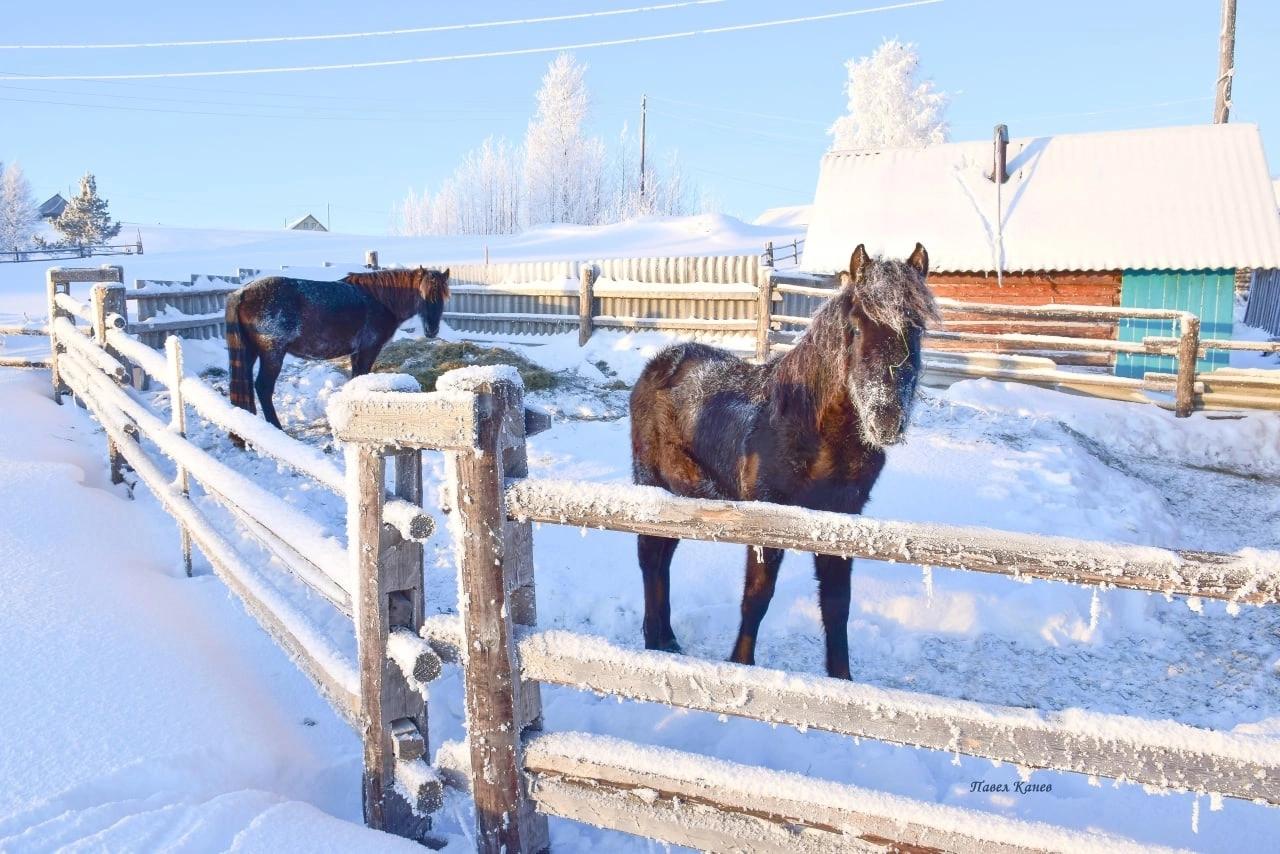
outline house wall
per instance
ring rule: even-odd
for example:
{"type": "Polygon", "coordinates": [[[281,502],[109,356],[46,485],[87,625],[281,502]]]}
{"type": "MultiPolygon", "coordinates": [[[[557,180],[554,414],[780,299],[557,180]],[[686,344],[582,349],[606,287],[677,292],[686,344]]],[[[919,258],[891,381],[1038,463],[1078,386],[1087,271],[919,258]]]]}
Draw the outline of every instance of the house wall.
{"type": "MultiPolygon", "coordinates": [[[[1069,271],[1007,273],[999,280],[995,274],[931,272],[929,283],[936,296],[969,302],[1002,303],[1018,305],[1068,304],[1112,307],[1120,305],[1122,271],[1091,272],[1069,271]]],[[[948,330],[999,334],[1016,332],[1058,336],[1112,339],[1116,337],[1116,322],[1068,322],[1056,320],[1002,319],[953,311],[943,311],[944,325],[948,330]]],[[[1107,366],[1111,364],[1111,355],[1104,353],[1048,354],[1061,364],[1107,366]]],[[[973,349],[969,342],[939,342],[930,345],[939,349],[973,349]]],[[[989,349],[1007,349],[997,345],[989,349]]],[[[1025,348],[1017,348],[1017,352],[1026,352],[1025,348]]]]}
{"type": "MultiPolygon", "coordinates": [[[[1233,331],[1236,276],[1233,269],[1214,270],[1128,270],[1124,272],[1121,299],[1122,306],[1184,310],[1196,314],[1201,320],[1200,339],[1231,339],[1233,331]]],[[[1117,354],[1116,375],[1137,378],[1150,371],[1169,373],[1175,370],[1176,363],[1174,357],[1140,354],[1117,354]]],[[[1137,319],[1127,319],[1119,323],[1118,337],[1126,341],[1139,341],[1148,336],[1171,336],[1174,332],[1175,322],[1137,319]]],[[[1205,359],[1197,361],[1197,370],[1202,372],[1229,365],[1229,354],[1225,351],[1210,351],[1205,359]]]]}

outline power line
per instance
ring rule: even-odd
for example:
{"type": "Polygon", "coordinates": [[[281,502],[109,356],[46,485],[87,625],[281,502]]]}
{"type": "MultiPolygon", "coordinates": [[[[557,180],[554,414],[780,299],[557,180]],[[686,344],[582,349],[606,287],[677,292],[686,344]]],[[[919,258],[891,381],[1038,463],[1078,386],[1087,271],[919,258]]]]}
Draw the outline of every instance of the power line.
{"type": "Polygon", "coordinates": [[[684,0],[664,4],[600,11],[508,20],[330,34],[149,42],[78,44],[18,44],[0,45],[0,50],[79,50],[157,48],[217,46],[340,40],[432,33],[578,20],[666,10],[685,7],[719,4],[728,0],[684,0]]]}
{"type": "Polygon", "coordinates": [[[820,137],[805,137],[772,133],[755,129],[725,124],[697,117],[664,112],[665,111],[650,111],[655,115],[676,119],[682,121],[688,121],[718,129],[753,135],[767,139],[778,141],[793,142],[813,142],[820,141],[820,137]]]}
{"type": "Polygon", "coordinates": [[[216,77],[291,73],[388,67],[478,59],[519,56],[654,42],[828,20],[941,3],[944,0],[909,0],[901,3],[833,13],[669,33],[553,46],[387,60],[322,65],[174,72],[158,72],[118,74],[14,75],[6,79],[17,81],[96,80],[127,80],[216,77]]]}
{"type": "Polygon", "coordinates": [[[649,96],[654,100],[660,101],[670,104],[752,117],[820,126],[824,128],[830,123],[816,120],[734,109],[690,102],[658,96],[649,96]]]}
{"type": "Polygon", "coordinates": [[[809,190],[803,190],[792,187],[786,187],[745,178],[740,176],[723,173],[694,166],[689,166],[694,171],[699,172],[748,184],[771,189],[782,190],[789,192],[804,194],[808,194],[809,190]]]}
{"type": "Polygon", "coordinates": [[[402,116],[408,111],[417,114],[496,114],[525,113],[526,109],[508,108],[436,108],[432,109],[413,107],[406,108],[402,101],[398,107],[361,107],[357,109],[336,105],[331,107],[296,104],[246,103],[242,101],[208,100],[183,97],[179,98],[145,95],[120,94],[5,85],[0,82],[0,90],[7,90],[67,96],[117,99],[213,106],[225,106],[248,108],[304,110],[315,109],[346,112],[351,117],[371,116],[380,117],[374,114],[390,114],[402,116]]]}
{"type": "MultiPolygon", "coordinates": [[[[0,97],[0,102],[25,103],[46,106],[62,106],[103,110],[233,118],[306,120],[321,120],[350,122],[362,120],[360,116],[342,115],[289,114],[269,113],[247,113],[239,112],[183,110],[168,108],[135,106],[115,104],[100,104],[33,99],[0,97]]],[[[425,118],[417,119],[411,117],[377,116],[376,121],[409,124],[429,124],[436,125],[457,122],[458,117],[443,117],[432,119],[425,118]]]]}

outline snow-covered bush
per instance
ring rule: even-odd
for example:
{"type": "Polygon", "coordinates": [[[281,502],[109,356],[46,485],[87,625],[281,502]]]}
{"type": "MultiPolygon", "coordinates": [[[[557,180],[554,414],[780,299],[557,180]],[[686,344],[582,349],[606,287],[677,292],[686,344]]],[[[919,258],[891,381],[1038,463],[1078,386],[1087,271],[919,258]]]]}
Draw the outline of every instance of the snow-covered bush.
{"type": "Polygon", "coordinates": [[[903,147],[921,147],[948,141],[949,129],[944,116],[950,97],[936,88],[931,80],[918,81],[919,55],[914,44],[889,38],[871,56],[846,62],[847,78],[848,113],[836,120],[828,132],[833,138],[832,150],[903,147]]]}

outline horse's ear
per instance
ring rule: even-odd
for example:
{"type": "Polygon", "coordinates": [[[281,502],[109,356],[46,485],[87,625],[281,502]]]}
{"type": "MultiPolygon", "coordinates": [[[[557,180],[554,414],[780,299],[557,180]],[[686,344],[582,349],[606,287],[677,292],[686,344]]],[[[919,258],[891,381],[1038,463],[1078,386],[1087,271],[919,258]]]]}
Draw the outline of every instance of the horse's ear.
{"type": "MultiPolygon", "coordinates": [[[[849,269],[847,275],[852,283],[860,283],[864,278],[870,263],[870,258],[866,250],[865,245],[860,243],[855,249],[851,256],[849,269]]],[[[841,278],[842,284],[847,284],[843,273],[841,278]]]]}
{"type": "Polygon", "coordinates": [[[914,250],[908,259],[908,264],[912,267],[920,274],[922,278],[926,278],[928,274],[929,260],[927,251],[921,243],[917,242],[914,250]]]}
{"type": "Polygon", "coordinates": [[[445,268],[441,273],[442,278],[446,281],[449,277],[450,272],[449,268],[445,268]]]}

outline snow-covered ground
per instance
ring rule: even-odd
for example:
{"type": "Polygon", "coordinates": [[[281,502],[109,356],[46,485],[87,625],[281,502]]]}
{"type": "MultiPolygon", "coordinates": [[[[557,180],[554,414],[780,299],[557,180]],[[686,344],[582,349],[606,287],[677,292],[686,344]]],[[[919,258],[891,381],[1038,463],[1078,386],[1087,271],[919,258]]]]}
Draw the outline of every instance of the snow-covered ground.
{"type": "MultiPolygon", "coordinates": [[[[67,845],[85,850],[391,850],[403,843],[359,828],[358,740],[200,563],[196,579],[183,578],[173,524],[141,487],[133,500],[107,482],[103,437],[83,411],[47,400],[47,373],[0,371],[0,576],[2,720],[0,850],[41,851],[67,845]]],[[[850,629],[852,668],[859,682],[1005,705],[1109,712],[1251,733],[1280,734],[1280,613],[1122,591],[1103,591],[971,573],[856,561],[850,629]]],[[[1074,397],[1023,386],[975,380],[924,394],[906,443],[893,449],[867,515],[1213,550],[1280,547],[1280,414],[1176,419],[1159,408],[1074,397]]],[[[1266,850],[1280,827],[1276,809],[1228,799],[1149,793],[1139,786],[1038,771],[1029,778],[1054,785],[1049,794],[972,793],[972,781],[1016,782],[1020,770],[992,762],[606,698],[562,688],[543,688],[546,729],[587,731],[840,781],[929,801],[1208,851],[1266,850]]],[[[529,358],[574,377],[573,391],[534,396],[562,413],[553,429],[530,440],[531,476],[621,483],[630,475],[625,393],[591,389],[611,379],[631,380],[668,336],[597,333],[583,350],[571,335],[528,340],[517,347],[529,358]]],[[[534,532],[540,623],[595,634],[631,648],[640,646],[641,585],[631,536],[542,525],[534,532]]],[[[675,554],[673,626],[689,656],[724,658],[737,626],[743,547],[686,541],[675,554]]],[[[822,635],[809,557],[789,553],[758,642],[761,665],[821,673],[822,635]]],[[[195,422],[192,439],[342,535],[342,502],[306,479],[230,448],[221,433],[195,422]]],[[[276,396],[288,432],[330,451],[323,407],[345,378],[329,364],[289,364],[276,396]]],[[[174,266],[147,276],[341,260],[326,248],[297,258],[278,248],[257,250],[245,235],[198,256],[194,231],[171,258],[145,259],[174,266]]],[[[463,738],[460,674],[451,666],[431,688],[431,743],[463,738]]],[[[427,546],[427,610],[452,612],[457,602],[452,545],[439,536],[427,546]]],[[[553,819],[555,850],[651,851],[650,842],[553,819]]],[[[467,850],[472,818],[466,798],[450,794],[436,828],[458,851],[467,850]]],[[[188,371],[222,365],[226,355],[215,341],[187,344],[188,371]]],[[[339,646],[351,649],[349,624],[312,600],[306,605],[339,646]]],[[[439,455],[428,454],[428,498],[434,498],[444,472],[439,455]]],[[[43,286],[25,287],[24,310],[40,312],[43,286]]],[[[613,254],[574,243],[567,257],[613,254]]],[[[304,601],[292,580],[280,578],[283,591],[304,601]]],[[[439,257],[416,247],[404,262],[439,257]]],[[[622,229],[611,238],[619,248],[633,245],[622,229]]],[[[562,245],[542,257],[566,257],[562,245]]]]}

